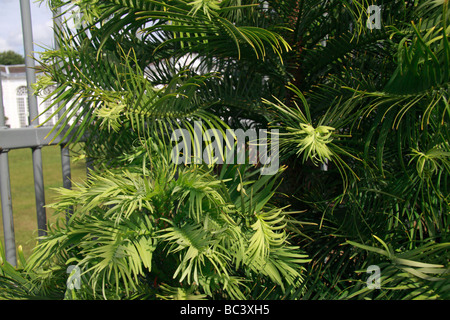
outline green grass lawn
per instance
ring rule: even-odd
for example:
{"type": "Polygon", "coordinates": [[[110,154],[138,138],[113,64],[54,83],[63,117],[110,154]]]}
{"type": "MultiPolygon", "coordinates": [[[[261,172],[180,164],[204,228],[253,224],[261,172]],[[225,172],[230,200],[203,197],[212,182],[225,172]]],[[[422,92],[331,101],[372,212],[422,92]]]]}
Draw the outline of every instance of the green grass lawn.
{"type": "MultiPolygon", "coordinates": [[[[35,206],[35,200],[31,149],[20,149],[9,151],[9,159],[11,183],[11,189],[13,205],[13,213],[15,233],[16,247],[21,245],[26,258],[28,257],[36,243],[37,231],[37,222],[35,206]]],[[[53,188],[62,187],[62,176],[60,146],[47,146],[42,149],[42,155],[44,176],[45,198],[47,204],[55,202],[57,198],[57,194],[53,188]]],[[[86,167],[84,161],[71,162],[71,170],[72,181],[79,182],[86,179],[86,167]]],[[[48,225],[55,221],[55,214],[51,209],[46,208],[48,225]]],[[[0,231],[0,241],[4,242],[3,231],[3,223],[0,215],[1,230],[0,231]]]]}

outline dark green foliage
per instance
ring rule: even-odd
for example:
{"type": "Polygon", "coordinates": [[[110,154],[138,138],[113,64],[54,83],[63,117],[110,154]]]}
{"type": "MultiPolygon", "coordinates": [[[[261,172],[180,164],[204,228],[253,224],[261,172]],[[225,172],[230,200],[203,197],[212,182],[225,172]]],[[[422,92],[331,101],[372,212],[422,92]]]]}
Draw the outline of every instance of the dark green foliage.
{"type": "MultiPolygon", "coordinates": [[[[87,132],[86,155],[94,161],[95,171],[89,181],[71,191],[61,190],[61,199],[52,206],[62,213],[69,206],[76,208],[70,221],[52,229],[20,271],[3,264],[1,286],[17,288],[17,296],[40,296],[73,298],[252,299],[449,299],[449,182],[450,164],[448,87],[450,59],[448,1],[382,1],[382,28],[370,30],[366,25],[368,1],[267,1],[267,6],[259,1],[77,1],[84,16],[83,28],[75,31],[64,27],[58,31],[61,50],[44,52],[41,63],[45,74],[37,88],[53,83],[58,87],[51,96],[67,114],[58,123],[73,130],[73,142],[87,132]],[[195,121],[223,136],[226,129],[251,128],[279,129],[281,170],[274,176],[261,175],[260,166],[206,164],[174,165],[170,159],[172,131],[183,128],[196,143],[195,121]],[[65,287],[67,265],[71,264],[81,267],[83,288],[77,291],[65,287]],[[370,289],[366,281],[373,265],[380,269],[380,289],[370,289]]],[[[49,2],[54,5],[69,5],[69,1],[49,2]]]]}
{"type": "Polygon", "coordinates": [[[24,57],[21,55],[11,50],[8,51],[0,52],[0,65],[15,65],[24,64],[25,62],[24,57]]]}

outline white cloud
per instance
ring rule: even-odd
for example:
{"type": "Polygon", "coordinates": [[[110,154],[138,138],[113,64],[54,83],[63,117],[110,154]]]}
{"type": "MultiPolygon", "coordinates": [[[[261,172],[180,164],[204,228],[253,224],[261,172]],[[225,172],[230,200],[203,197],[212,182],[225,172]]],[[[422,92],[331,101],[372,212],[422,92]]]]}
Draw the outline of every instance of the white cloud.
{"type": "Polygon", "coordinates": [[[53,40],[53,22],[52,20],[48,20],[44,22],[46,23],[37,24],[39,25],[34,26],[33,33],[33,38],[35,45],[34,49],[37,51],[42,51],[42,47],[47,48],[52,46],[53,40]]]}
{"type": "Polygon", "coordinates": [[[6,39],[0,38],[0,51],[7,51],[11,50],[15,51],[13,46],[11,46],[9,42],[6,39]]]}
{"type": "MultiPolygon", "coordinates": [[[[20,2],[17,0],[0,0],[0,52],[3,51],[12,50],[23,55],[24,51],[23,48],[22,27],[20,9],[20,2]]],[[[47,5],[45,4],[40,5],[33,0],[30,1],[32,20],[34,48],[35,51],[43,51],[40,46],[51,47],[53,42],[52,17],[51,12],[47,5]]]]}

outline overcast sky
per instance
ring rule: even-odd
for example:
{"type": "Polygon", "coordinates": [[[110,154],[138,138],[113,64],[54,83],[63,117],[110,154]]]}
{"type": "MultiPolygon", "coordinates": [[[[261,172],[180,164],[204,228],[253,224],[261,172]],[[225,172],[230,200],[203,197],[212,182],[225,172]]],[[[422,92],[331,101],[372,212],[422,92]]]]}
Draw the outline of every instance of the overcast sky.
{"type": "MultiPolygon", "coordinates": [[[[12,50],[22,55],[24,54],[20,8],[20,0],[0,0],[0,52],[10,50],[12,50]]],[[[40,6],[36,0],[29,0],[30,1],[33,29],[33,33],[34,51],[43,51],[43,49],[39,46],[52,47],[53,41],[53,32],[52,28],[53,24],[51,11],[45,1],[40,6]]]]}

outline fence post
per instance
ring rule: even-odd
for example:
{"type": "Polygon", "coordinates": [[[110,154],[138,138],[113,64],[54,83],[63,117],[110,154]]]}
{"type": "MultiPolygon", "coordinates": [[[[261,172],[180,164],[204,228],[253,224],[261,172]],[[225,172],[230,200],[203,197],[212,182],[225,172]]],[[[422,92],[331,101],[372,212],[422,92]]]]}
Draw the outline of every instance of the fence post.
{"type": "MultiPolygon", "coordinates": [[[[32,84],[36,82],[35,69],[35,64],[33,56],[33,42],[32,27],[30,3],[29,0],[20,0],[23,39],[25,56],[26,74],[28,93],[28,98],[30,118],[30,125],[34,127],[39,126],[37,97],[33,93],[32,84]]],[[[42,168],[42,156],[41,147],[31,149],[32,151],[35,192],[38,233],[39,237],[46,235],[47,226],[46,217],[44,184],[42,168]]]]}
{"type": "MultiPolygon", "coordinates": [[[[70,156],[70,152],[66,145],[67,144],[61,144],[60,148],[61,156],[61,160],[63,183],[63,187],[67,189],[72,189],[71,177],[70,156]]],[[[57,33],[61,30],[62,23],[61,14],[61,8],[53,9],[52,7],[54,30],[54,46],[55,50],[58,50],[60,46],[59,46],[57,33]]],[[[66,220],[69,219],[73,212],[73,208],[69,208],[66,213],[66,220]]],[[[62,108],[58,114],[59,120],[63,115],[65,111],[65,108],[62,108]]]]}
{"type": "MultiPolygon", "coordinates": [[[[8,151],[0,148],[0,191],[2,215],[4,235],[4,243],[6,259],[11,265],[16,266],[17,262],[16,255],[15,238],[14,227],[12,205],[12,201],[10,179],[8,151]]],[[[3,99],[1,75],[0,73],[0,128],[6,128],[6,120],[4,112],[3,99]]]]}

